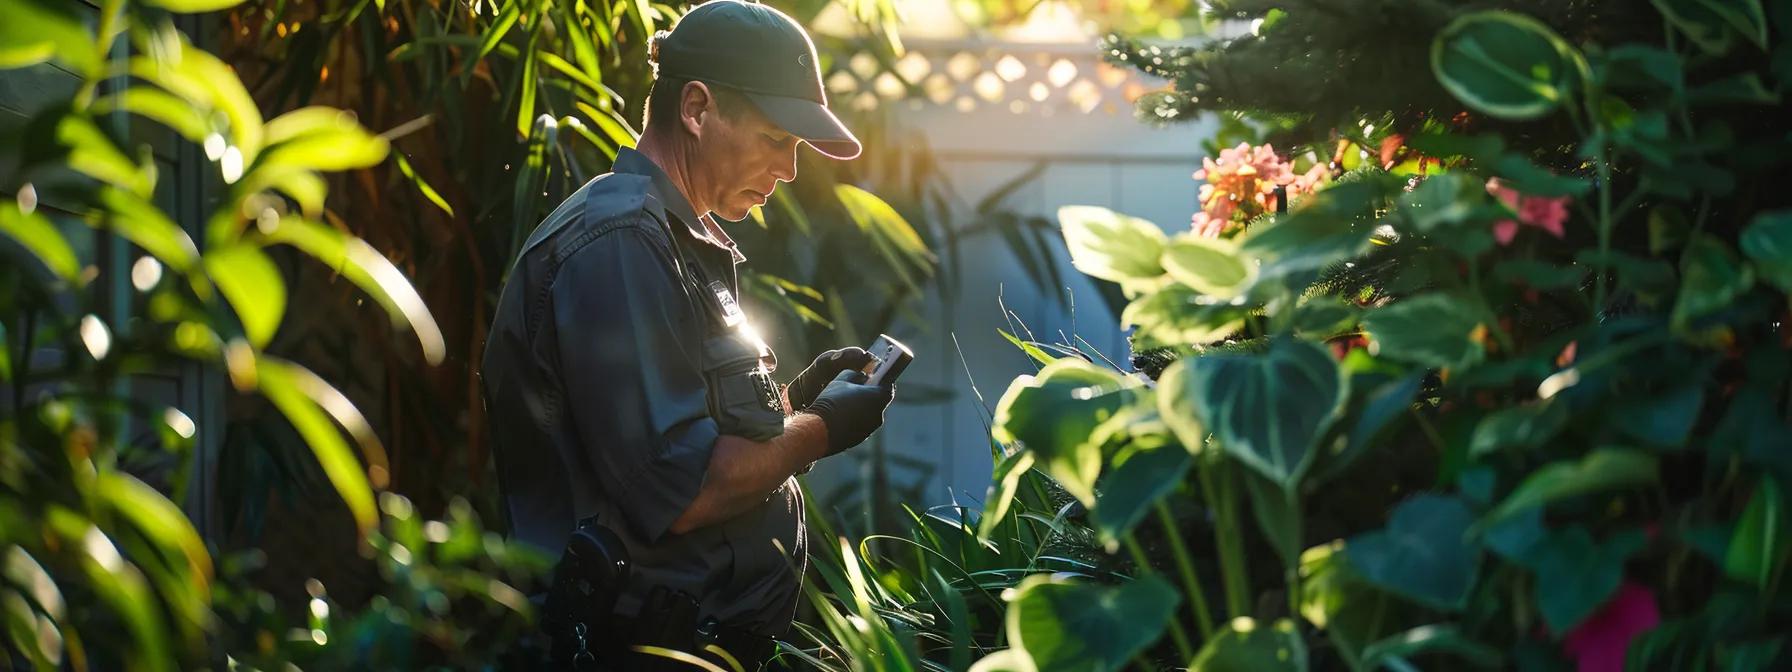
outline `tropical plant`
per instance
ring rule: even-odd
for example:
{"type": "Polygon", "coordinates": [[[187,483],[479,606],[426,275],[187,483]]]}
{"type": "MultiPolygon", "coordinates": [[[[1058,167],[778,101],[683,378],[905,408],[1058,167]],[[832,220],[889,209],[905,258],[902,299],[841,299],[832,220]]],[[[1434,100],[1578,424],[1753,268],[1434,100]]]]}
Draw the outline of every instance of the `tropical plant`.
{"type": "Polygon", "coordinates": [[[1111,57],[1178,80],[1175,89],[1141,101],[1141,113],[1170,119],[1223,110],[1259,164],[1285,164],[1250,147],[1269,139],[1338,176],[1280,213],[1205,212],[1228,226],[1165,236],[1163,227],[1097,208],[1067,208],[1059,214],[1078,269],[1121,286],[1143,375],[1037,349],[1043,369],[1014,381],[994,412],[995,438],[1018,449],[1002,458],[978,527],[999,550],[1016,470],[1045,473],[1088,510],[1087,521],[1106,548],[1154,569],[1130,581],[1028,579],[1007,595],[1010,639],[971,669],[1117,669],[1132,664],[1209,670],[1400,669],[1776,669],[1787,664],[1787,451],[1792,350],[1787,337],[1792,202],[1772,186],[1792,147],[1783,95],[1792,87],[1792,6],[1736,2],[1419,4],[1359,0],[1342,3],[1218,3],[1222,16],[1260,22],[1249,36],[1188,49],[1113,39],[1111,57]],[[1156,526],[1167,541],[1155,554],[1140,540],[1156,526]]]}

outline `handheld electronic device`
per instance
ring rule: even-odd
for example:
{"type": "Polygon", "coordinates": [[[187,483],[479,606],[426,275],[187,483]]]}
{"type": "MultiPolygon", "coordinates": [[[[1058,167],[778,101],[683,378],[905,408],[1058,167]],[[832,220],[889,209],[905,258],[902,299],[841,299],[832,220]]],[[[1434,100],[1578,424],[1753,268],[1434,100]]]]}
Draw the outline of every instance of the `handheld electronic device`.
{"type": "Polygon", "coordinates": [[[867,385],[892,385],[913,359],[912,351],[899,341],[885,334],[880,334],[879,338],[867,349],[874,359],[869,368],[867,385]]]}

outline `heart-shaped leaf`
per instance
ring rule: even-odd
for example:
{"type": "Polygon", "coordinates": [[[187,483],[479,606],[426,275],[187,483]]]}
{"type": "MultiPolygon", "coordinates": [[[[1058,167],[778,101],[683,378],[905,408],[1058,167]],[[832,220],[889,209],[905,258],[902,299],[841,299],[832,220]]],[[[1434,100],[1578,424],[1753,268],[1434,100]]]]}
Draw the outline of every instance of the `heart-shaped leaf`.
{"type": "Polygon", "coordinates": [[[1741,263],[1727,245],[1715,237],[1707,235],[1693,237],[1685,252],[1680,288],[1670,319],[1676,329],[1686,328],[1697,319],[1729,307],[1734,299],[1750,288],[1755,281],[1752,267],[1741,263]]]}
{"type": "Polygon", "coordinates": [[[1431,607],[1453,612],[1461,609],[1474,583],[1480,562],[1481,551],[1467,541],[1466,535],[1474,521],[1474,514],[1458,498],[1427,494],[1414,497],[1396,507],[1385,530],[1358,535],[1347,542],[1345,552],[1351,566],[1367,581],[1377,586],[1431,607]]]}
{"type": "Polygon", "coordinates": [[[1533,472],[1483,520],[1483,524],[1496,524],[1517,513],[1566,498],[1651,484],[1658,479],[1658,463],[1654,456],[1635,451],[1615,449],[1599,449],[1578,461],[1551,463],[1533,472]]]}
{"type": "Polygon", "coordinates": [[[1158,385],[1159,404],[1166,422],[1187,447],[1202,446],[1204,432],[1211,432],[1227,453],[1286,489],[1296,483],[1311,459],[1315,443],[1341,409],[1345,396],[1346,381],[1328,351],[1312,343],[1279,337],[1260,353],[1214,355],[1180,360],[1165,370],[1158,385]]]}
{"type": "Polygon", "coordinates": [[[1257,266],[1240,256],[1236,245],[1228,241],[1201,237],[1191,233],[1178,236],[1165,248],[1161,260],[1162,266],[1173,279],[1192,288],[1202,294],[1217,298],[1231,298],[1245,291],[1255,279],[1257,266]]]}
{"type": "Polygon", "coordinates": [[[1174,444],[1161,442],[1134,444],[1116,455],[1115,465],[1102,481],[1102,494],[1092,512],[1096,529],[1104,545],[1111,551],[1117,549],[1120,539],[1142,520],[1158,501],[1177,490],[1194,459],[1189,452],[1174,444]]]}
{"type": "Polygon", "coordinates": [[[1206,643],[1189,666],[1190,672],[1304,672],[1308,667],[1306,647],[1292,621],[1283,618],[1268,626],[1261,626],[1252,619],[1240,616],[1206,643]]]}
{"type": "Polygon", "coordinates": [[[1459,293],[1429,293],[1394,302],[1367,314],[1363,320],[1365,328],[1380,346],[1379,356],[1398,361],[1410,362],[1432,367],[1447,368],[1471,365],[1480,362],[1486,352],[1474,333],[1489,321],[1488,312],[1477,298],[1459,293]]]}
{"type": "Polygon", "coordinates": [[[992,430],[995,440],[1004,443],[1018,443],[1036,456],[1038,466],[1086,505],[1095,504],[1094,484],[1101,471],[1101,447],[1090,440],[1095,428],[1133,400],[1137,383],[1114,372],[1075,358],[1062,358],[1044,367],[1037,375],[1018,377],[997,403],[992,430]]]}
{"type": "Polygon", "coordinates": [[[1179,601],[1179,591],[1157,575],[1147,575],[1117,586],[1081,584],[1053,575],[1033,575],[1014,588],[1006,616],[1006,628],[1013,651],[1024,651],[1036,670],[1096,672],[1121,669],[1137,654],[1161,635],[1179,601]]]}
{"type": "Polygon", "coordinates": [[[1534,19],[1500,10],[1468,13],[1454,20],[1438,34],[1431,47],[1432,72],[1447,91],[1474,109],[1501,119],[1524,120],[1545,116],[1569,98],[1582,65],[1579,57],[1554,31],[1534,19]]]}
{"type": "Polygon", "coordinates": [[[1535,572],[1537,605],[1551,631],[1560,635],[1578,625],[1609,599],[1621,584],[1625,560],[1647,543],[1641,532],[1632,530],[1614,535],[1604,543],[1596,543],[1584,527],[1574,527],[1550,533],[1529,548],[1521,562],[1535,572]]]}
{"type": "Polygon", "coordinates": [[[1792,293],[1792,209],[1759,213],[1741,235],[1740,246],[1742,251],[1756,266],[1762,279],[1783,292],[1792,293]]]}
{"type": "Polygon", "coordinates": [[[1166,239],[1161,229],[1147,221],[1095,206],[1065,206],[1057,212],[1074,266],[1088,275],[1124,284],[1133,281],[1148,280],[1163,275],[1164,270],[1160,263],[1166,239]]]}

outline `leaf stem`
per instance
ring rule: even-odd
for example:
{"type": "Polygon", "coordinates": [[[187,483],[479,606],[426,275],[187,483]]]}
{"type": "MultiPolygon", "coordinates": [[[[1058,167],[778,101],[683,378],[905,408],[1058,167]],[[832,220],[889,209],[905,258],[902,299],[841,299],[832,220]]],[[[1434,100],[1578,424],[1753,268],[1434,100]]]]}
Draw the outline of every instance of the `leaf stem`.
{"type": "MultiPolygon", "coordinates": [[[[1169,622],[1171,635],[1177,649],[1178,653],[1182,660],[1193,660],[1195,653],[1179,619],[1172,617],[1169,622]]],[[[1125,544],[1138,567],[1140,573],[1157,574],[1156,569],[1151,565],[1148,557],[1134,535],[1129,532],[1123,538],[1125,544]]]]}
{"type": "Polygon", "coordinates": [[[1226,463],[1221,459],[1210,456],[1202,456],[1197,473],[1207,503],[1214,516],[1214,534],[1219,556],[1223,586],[1225,590],[1227,613],[1232,617],[1248,615],[1249,584],[1248,569],[1239,546],[1240,534],[1237,513],[1237,494],[1230,479],[1222,478],[1216,486],[1214,470],[1225,469],[1226,463]]]}
{"type": "Polygon", "coordinates": [[[1191,605],[1202,640],[1211,640],[1214,629],[1210,610],[1185,543],[1167,504],[1160,500],[1155,505],[1156,513],[1170,543],[1185,590],[1188,594],[1191,605]]]}

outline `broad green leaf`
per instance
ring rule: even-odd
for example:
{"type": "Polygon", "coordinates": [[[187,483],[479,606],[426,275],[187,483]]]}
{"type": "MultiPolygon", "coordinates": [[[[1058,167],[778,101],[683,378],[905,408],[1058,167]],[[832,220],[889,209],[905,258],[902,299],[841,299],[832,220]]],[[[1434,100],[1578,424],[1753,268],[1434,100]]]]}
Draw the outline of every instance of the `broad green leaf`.
{"type": "Polygon", "coordinates": [[[175,131],[188,140],[194,142],[202,142],[212,131],[210,122],[191,103],[162,90],[144,86],[133,86],[96,101],[93,109],[97,115],[119,110],[154,120],[175,131]]]}
{"type": "Polygon", "coordinates": [[[216,110],[223,112],[230,125],[230,145],[239,150],[245,165],[252,164],[256,159],[263,145],[264,123],[258,107],[232,68],[211,54],[184,42],[180,43],[180,54],[175,67],[186,82],[190,82],[205,94],[203,98],[196,98],[195,102],[203,102],[216,110]]]}
{"type": "Polygon", "coordinates": [[[1771,105],[1780,102],[1779,94],[1769,89],[1761,80],[1757,73],[1749,72],[1719,80],[1692,88],[1686,95],[1688,103],[1698,105],[1723,105],[1744,104],[1771,105]]]}
{"type": "Polygon", "coordinates": [[[1776,479],[1770,475],[1763,475],[1740,520],[1728,546],[1722,565],[1726,575],[1759,588],[1766,588],[1787,561],[1788,551],[1792,551],[1792,521],[1788,517],[1786,498],[1776,479]]]}
{"type": "Polygon", "coordinates": [[[51,220],[41,213],[34,211],[26,214],[15,199],[0,199],[0,233],[13,240],[33,255],[58,277],[71,282],[78,281],[80,270],[79,262],[72,248],[51,220]]]}
{"type": "Polygon", "coordinates": [[[0,0],[0,15],[6,18],[0,22],[0,70],[24,67],[54,59],[67,65],[77,73],[93,74],[103,62],[95,36],[84,26],[76,5],[65,0],[0,0]]]}
{"type": "Polygon", "coordinates": [[[1348,661],[1360,658],[1359,653],[1366,645],[1386,635],[1390,624],[1400,622],[1404,603],[1377,589],[1357,576],[1349,567],[1344,552],[1344,540],[1335,540],[1330,543],[1305,549],[1300,558],[1301,588],[1300,613],[1306,620],[1325,632],[1326,639],[1338,647],[1348,661]]]}
{"type": "Polygon", "coordinates": [[[1474,515],[1462,501],[1453,497],[1423,494],[1404,501],[1394,510],[1385,529],[1356,536],[1347,541],[1345,553],[1350,564],[1363,579],[1381,588],[1434,608],[1452,612],[1461,610],[1474,584],[1481,560],[1480,550],[1465,538],[1474,522],[1474,515]]]}
{"type": "Polygon", "coordinates": [[[1621,583],[1626,559],[1644,546],[1647,541],[1641,532],[1632,530],[1615,534],[1604,543],[1596,543],[1586,529],[1578,526],[1553,532],[1531,547],[1521,562],[1536,574],[1535,599],[1550,631],[1559,635],[1570,630],[1591,615],[1613,595],[1621,583]]]}
{"type": "Polygon", "coordinates": [[[1681,268],[1681,282],[1670,320],[1676,329],[1684,329],[1700,318],[1729,307],[1734,299],[1751,288],[1754,282],[1753,267],[1741,263],[1725,243],[1711,235],[1694,236],[1687,248],[1681,268]]]}
{"type": "Polygon", "coordinates": [[[1767,30],[1766,18],[1760,0],[1651,0],[1655,6],[1670,23],[1705,50],[1714,54],[1722,54],[1728,50],[1735,36],[1740,34],[1761,47],[1766,48],[1767,30]]]}
{"type": "Polygon", "coordinates": [[[1476,332],[1485,329],[1484,324],[1491,321],[1487,310],[1476,297],[1463,294],[1434,292],[1397,301],[1370,312],[1363,319],[1364,327],[1379,346],[1379,357],[1437,368],[1451,368],[1479,363],[1485,354],[1484,345],[1476,339],[1476,332]]]}
{"type": "Polygon", "coordinates": [[[1136,443],[1121,451],[1110,470],[1101,481],[1101,495],[1091,513],[1095,527],[1103,543],[1111,552],[1118,549],[1121,539],[1151,511],[1156,503],[1176,491],[1193,461],[1189,452],[1174,444],[1161,442],[1136,443]]]}
{"type": "Polygon", "coordinates": [[[1787,293],[1792,293],[1792,210],[1777,210],[1757,214],[1752,221],[1743,231],[1739,241],[1741,250],[1755,265],[1760,274],[1761,279],[1787,293]]]}
{"type": "MultiPolygon", "coordinates": [[[[1342,453],[1327,458],[1326,465],[1328,474],[1337,474],[1376,445],[1378,438],[1411,410],[1424,381],[1423,373],[1412,373],[1401,378],[1384,383],[1368,394],[1360,411],[1354,414],[1355,420],[1342,453]]],[[[1353,377],[1352,388],[1358,387],[1363,376],[1353,377]]]]}
{"type": "Polygon", "coordinates": [[[1094,486],[1102,467],[1101,447],[1089,441],[1095,428],[1132,400],[1136,383],[1108,370],[1076,358],[1063,358],[1048,364],[1036,376],[1019,376],[999,400],[994,414],[993,435],[997,441],[1006,444],[1018,443],[1035,455],[1038,467],[1086,505],[1095,503],[1094,486]]]}
{"type": "Polygon", "coordinates": [[[1484,11],[1462,15],[1445,27],[1434,39],[1431,50],[1431,70],[1444,88],[1471,108],[1498,118],[1512,120],[1534,119],[1545,115],[1570,98],[1580,57],[1549,27],[1527,16],[1501,11],[1484,11]]]}
{"type": "Polygon", "coordinates": [[[1176,282],[1149,292],[1129,303],[1121,312],[1122,327],[1137,327],[1133,337],[1136,348],[1205,344],[1228,337],[1242,327],[1251,310],[1251,306],[1226,303],[1202,303],[1194,288],[1176,282]]]}
{"type": "Polygon", "coordinates": [[[352,112],[328,106],[313,105],[293,110],[267,121],[264,127],[264,144],[271,146],[315,135],[331,136],[344,133],[365,132],[352,112]]]}
{"type": "Polygon", "coordinates": [[[1024,651],[1036,669],[1067,672],[1119,670],[1161,635],[1179,601],[1180,592],[1157,575],[1148,575],[1114,586],[1081,584],[1053,575],[1033,575],[1016,586],[1006,614],[1006,629],[1012,650],[1024,651]]]}
{"type": "Polygon", "coordinates": [[[1074,267],[1087,275],[1123,284],[1152,280],[1165,273],[1160,260],[1166,246],[1166,236],[1158,227],[1144,220],[1095,206],[1066,206],[1059,209],[1058,216],[1074,267]]]}
{"type": "Polygon", "coordinates": [[[1522,154],[1508,153],[1500,157],[1492,166],[1494,172],[1504,184],[1528,195],[1547,197],[1579,197],[1590,192],[1593,184],[1589,180],[1569,175],[1559,175],[1533,163],[1522,154]]]}
{"type": "Polygon", "coordinates": [[[1022,477],[1034,466],[1035,456],[1029,451],[1023,449],[999,459],[993,470],[992,480],[979,523],[978,537],[979,541],[988,541],[999,525],[1007,518],[1022,477]]]}
{"type": "Polygon", "coordinates": [[[1360,312],[1355,306],[1338,300],[1334,297],[1317,297],[1297,307],[1293,327],[1297,334],[1311,336],[1323,339],[1341,335],[1356,328],[1360,312]]]}
{"type": "Polygon", "coordinates": [[[156,179],[154,165],[142,166],[128,156],[90,120],[84,117],[70,115],[63,118],[57,126],[56,143],[68,148],[66,161],[69,168],[105,184],[147,198],[154,190],[156,179]]]}
{"type": "Polygon", "coordinates": [[[287,295],[285,283],[278,269],[259,247],[247,243],[205,253],[203,260],[206,272],[236,313],[250,342],[258,349],[266,347],[284,318],[287,295]]]}
{"type": "Polygon", "coordinates": [[[1677,94],[1684,89],[1684,72],[1680,56],[1659,47],[1638,43],[1628,43],[1612,48],[1603,55],[1599,71],[1602,81],[1608,86],[1662,90],[1677,94]]]}
{"type": "Polygon", "coordinates": [[[1419,654],[1450,653],[1459,659],[1484,669],[1502,669],[1505,663],[1504,655],[1497,649],[1487,644],[1472,640],[1456,626],[1447,624],[1420,626],[1372,644],[1364,649],[1363,664],[1365,669],[1380,669],[1385,661],[1396,658],[1403,658],[1419,654]]]}
{"type": "Polygon", "coordinates": [[[196,13],[216,11],[230,8],[242,3],[244,0],[143,0],[145,4],[156,6],[178,13],[196,13]]]}
{"type": "Polygon", "coordinates": [[[370,167],[384,160],[389,150],[388,141],[357,126],[351,125],[331,130],[314,130],[278,144],[270,145],[260,161],[253,167],[254,171],[295,167],[313,171],[330,172],[370,167]]]}
{"type": "Polygon", "coordinates": [[[403,274],[385,257],[360,238],[354,237],[315,221],[296,217],[287,217],[267,236],[272,242],[290,244],[340,273],[383,306],[395,324],[411,329],[416,334],[426,360],[432,364],[440,363],[445,355],[445,343],[439,327],[424,302],[403,274]]]}
{"type": "Polygon", "coordinates": [[[1486,188],[1465,174],[1454,172],[1445,172],[1427,177],[1412,190],[1399,198],[1400,209],[1414,230],[1427,233],[1465,224],[1484,224],[1487,220],[1486,211],[1483,207],[1488,200],[1486,188]]]}
{"type": "Polygon", "coordinates": [[[1568,419],[1566,405],[1552,399],[1504,408],[1483,417],[1477,424],[1470,440],[1470,455],[1483,456],[1510,448],[1527,449],[1543,445],[1561,431],[1568,419]]]}
{"type": "Polygon", "coordinates": [[[1226,299],[1236,296],[1248,289],[1256,276],[1256,265],[1240,255],[1236,245],[1229,241],[1205,238],[1191,233],[1174,237],[1163,251],[1161,266],[1175,280],[1211,297],[1226,299]]]}
{"type": "Polygon", "coordinates": [[[373,494],[365,471],[325,412],[299,388],[296,364],[261,355],[255,362],[256,377],[262,394],[287,418],[316,456],[324,472],[350,511],[362,535],[372,530],[377,523],[373,494]]]}
{"type": "Polygon", "coordinates": [[[1302,200],[1300,207],[1269,222],[1252,226],[1240,246],[1245,257],[1261,260],[1260,277],[1264,279],[1278,278],[1298,273],[1322,269],[1358,256],[1367,251],[1374,231],[1373,213],[1393,189],[1390,179],[1384,176],[1365,178],[1337,184],[1302,200]]]}
{"type": "Polygon", "coordinates": [[[1213,355],[1179,360],[1164,371],[1159,382],[1158,393],[1164,420],[1191,450],[1203,443],[1186,414],[1213,435],[1226,452],[1284,488],[1292,487],[1311,461],[1315,443],[1344,405],[1346,380],[1327,350],[1311,343],[1278,337],[1261,353],[1213,355]]]}
{"type": "Polygon", "coordinates": [[[106,222],[112,230],[147,252],[175,271],[184,272],[192,269],[197,262],[199,256],[196,245],[184,230],[164,213],[146,200],[132,193],[118,189],[101,189],[99,202],[109,213],[106,222]]]}
{"type": "Polygon", "coordinates": [[[1189,666],[1189,672],[1305,672],[1308,668],[1308,657],[1306,647],[1292,621],[1283,618],[1268,626],[1261,626],[1248,616],[1235,619],[1204,645],[1189,666]]]}
{"type": "Polygon", "coordinates": [[[1612,416],[1619,431],[1645,446],[1663,449],[1673,449],[1685,446],[1704,406],[1704,389],[1698,381],[1692,384],[1682,385],[1657,393],[1635,395],[1618,401],[1612,409],[1612,416]]]}
{"type": "Polygon", "coordinates": [[[1578,461],[1550,463],[1533,472],[1481,521],[1481,525],[1494,525],[1524,510],[1545,506],[1559,500],[1591,494],[1633,488],[1653,484],[1658,480],[1658,462],[1654,456],[1631,450],[1604,448],[1594,451],[1578,461]]]}
{"type": "Polygon", "coordinates": [[[452,218],[454,213],[453,209],[435,189],[415,171],[402,152],[394,152],[392,156],[401,172],[425,198],[452,218]]]}

